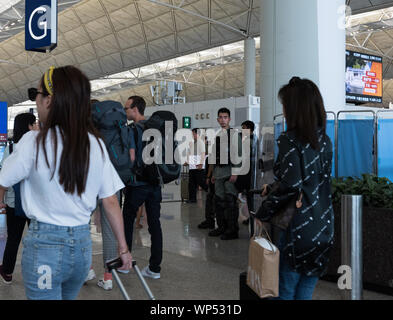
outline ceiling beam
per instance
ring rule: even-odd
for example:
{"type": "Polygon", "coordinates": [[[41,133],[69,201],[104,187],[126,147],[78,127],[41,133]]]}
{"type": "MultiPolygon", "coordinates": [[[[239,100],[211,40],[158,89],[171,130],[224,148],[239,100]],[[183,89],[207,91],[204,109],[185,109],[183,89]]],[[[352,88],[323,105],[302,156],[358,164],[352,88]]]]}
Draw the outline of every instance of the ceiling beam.
{"type": "Polygon", "coordinates": [[[164,3],[160,1],[156,0],[146,0],[152,3],[181,11],[185,13],[199,18],[208,21],[213,24],[219,25],[227,29],[240,34],[244,37],[247,38],[247,34],[248,33],[243,30],[238,29],[234,27],[224,23],[205,16],[199,14],[191,11],[168,3],[164,3]]]}
{"type": "MultiPolygon", "coordinates": [[[[390,1],[390,2],[382,4],[377,5],[373,5],[365,8],[351,10],[353,15],[364,13],[373,11],[378,10],[384,9],[393,6],[393,1],[390,1]]],[[[349,4],[346,4],[350,6],[351,6],[351,2],[349,0],[349,4]]]]}

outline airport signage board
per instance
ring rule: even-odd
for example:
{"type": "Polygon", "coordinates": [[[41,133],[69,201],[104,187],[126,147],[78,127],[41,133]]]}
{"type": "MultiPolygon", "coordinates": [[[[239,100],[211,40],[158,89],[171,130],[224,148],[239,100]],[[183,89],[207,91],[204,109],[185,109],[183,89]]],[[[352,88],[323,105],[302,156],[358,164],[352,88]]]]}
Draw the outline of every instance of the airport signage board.
{"type": "Polygon", "coordinates": [[[348,51],[347,49],[346,54],[346,99],[348,103],[362,104],[365,103],[382,103],[383,93],[383,61],[382,57],[358,52],[348,51]]]}
{"type": "Polygon", "coordinates": [[[0,146],[5,146],[7,143],[7,139],[8,115],[8,111],[7,106],[8,108],[7,102],[1,102],[0,100],[0,146]]]}
{"type": "Polygon", "coordinates": [[[25,47],[26,51],[46,52],[52,50],[57,47],[57,31],[58,27],[57,18],[58,11],[57,6],[57,0],[25,0],[25,47]]]}
{"type": "Polygon", "coordinates": [[[191,117],[183,117],[183,128],[188,129],[192,128],[191,127],[191,117]]]}

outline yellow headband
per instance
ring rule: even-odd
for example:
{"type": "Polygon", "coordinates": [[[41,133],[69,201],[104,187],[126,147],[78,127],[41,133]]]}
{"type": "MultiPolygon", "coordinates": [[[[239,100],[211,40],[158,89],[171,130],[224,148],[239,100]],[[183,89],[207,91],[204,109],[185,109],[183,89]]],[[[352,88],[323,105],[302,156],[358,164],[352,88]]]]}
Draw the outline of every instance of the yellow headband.
{"type": "Polygon", "coordinates": [[[52,77],[53,79],[53,74],[55,67],[53,66],[51,66],[45,74],[44,78],[44,82],[46,89],[49,94],[49,95],[53,95],[53,82],[52,77]]]}

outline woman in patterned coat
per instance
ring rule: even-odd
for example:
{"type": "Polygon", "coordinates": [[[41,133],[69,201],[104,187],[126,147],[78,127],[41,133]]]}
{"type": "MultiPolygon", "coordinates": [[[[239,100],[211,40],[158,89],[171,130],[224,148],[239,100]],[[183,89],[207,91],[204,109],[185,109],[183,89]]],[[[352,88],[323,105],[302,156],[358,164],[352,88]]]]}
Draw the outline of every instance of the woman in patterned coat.
{"type": "MultiPolygon", "coordinates": [[[[322,97],[318,88],[312,81],[293,77],[289,83],[281,88],[278,95],[282,104],[287,124],[287,131],[283,132],[278,139],[279,152],[274,169],[276,181],[272,189],[258,211],[256,217],[259,224],[263,221],[269,221],[279,210],[288,205],[288,200],[299,199],[301,194],[301,201],[287,229],[280,234],[278,245],[280,252],[280,272],[279,291],[280,299],[291,300],[310,300],[318,280],[326,271],[328,263],[330,250],[333,244],[333,229],[334,221],[331,190],[332,144],[326,133],[326,114],[322,97]]],[[[264,196],[268,193],[269,186],[265,185],[264,196]]]]}

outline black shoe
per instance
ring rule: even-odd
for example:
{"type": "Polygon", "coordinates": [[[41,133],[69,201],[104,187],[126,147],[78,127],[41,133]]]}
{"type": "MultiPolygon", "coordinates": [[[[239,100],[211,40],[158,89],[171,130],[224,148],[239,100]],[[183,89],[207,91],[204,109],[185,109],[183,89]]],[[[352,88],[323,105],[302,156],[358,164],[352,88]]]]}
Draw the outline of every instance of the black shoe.
{"type": "Polygon", "coordinates": [[[3,272],[3,269],[1,264],[0,267],[0,274],[2,279],[5,284],[11,284],[12,282],[12,275],[8,275],[3,272]]]}
{"type": "Polygon", "coordinates": [[[238,233],[225,233],[221,235],[220,239],[223,240],[230,240],[237,239],[239,238],[238,233]]]}
{"type": "Polygon", "coordinates": [[[213,237],[217,237],[223,234],[224,234],[224,230],[218,228],[216,229],[215,229],[209,232],[208,235],[213,237]]]}
{"type": "Polygon", "coordinates": [[[198,225],[198,228],[201,229],[213,229],[215,228],[215,224],[213,223],[211,223],[205,220],[206,221],[204,221],[198,225]]]}
{"type": "Polygon", "coordinates": [[[190,204],[191,203],[195,203],[198,201],[194,200],[187,200],[186,203],[190,204]]]}

